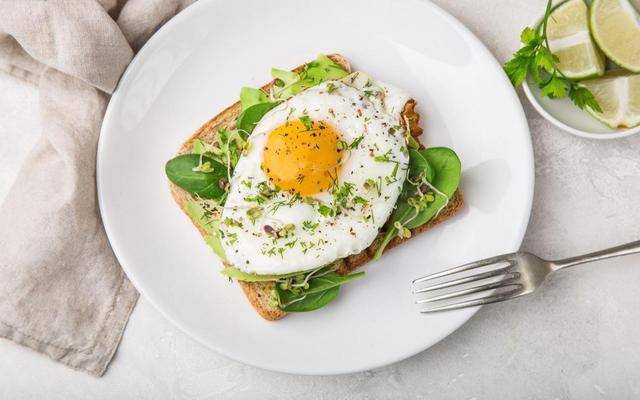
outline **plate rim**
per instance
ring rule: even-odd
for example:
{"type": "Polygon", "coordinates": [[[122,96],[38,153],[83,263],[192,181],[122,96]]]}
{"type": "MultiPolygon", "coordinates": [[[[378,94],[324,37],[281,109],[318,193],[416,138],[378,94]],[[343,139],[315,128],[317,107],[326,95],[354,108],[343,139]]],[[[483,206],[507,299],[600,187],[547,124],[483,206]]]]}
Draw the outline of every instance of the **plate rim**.
{"type": "Polygon", "coordinates": [[[612,129],[608,132],[598,133],[582,130],[569,125],[561,121],[549,113],[545,107],[539,102],[533,93],[533,90],[526,79],[523,83],[523,90],[527,98],[536,111],[544,118],[551,123],[562,130],[573,135],[584,138],[596,140],[606,140],[624,138],[640,133],[640,126],[619,130],[614,130],[612,129]]]}
{"type": "MultiPolygon", "coordinates": [[[[105,136],[112,119],[114,104],[119,97],[121,83],[137,66],[152,46],[163,37],[170,28],[195,13],[202,7],[218,0],[199,0],[182,10],[158,29],[136,53],[120,78],[116,87],[109,100],[103,119],[98,140],[96,156],[96,180],[98,207],[105,231],[111,248],[123,271],[139,293],[170,323],[188,336],[205,347],[229,359],[262,369],[293,375],[329,376],[361,372],[391,365],[417,355],[434,346],[456,331],[473,317],[482,306],[467,309],[468,314],[458,322],[445,329],[432,341],[402,353],[398,353],[393,357],[388,357],[383,361],[351,368],[315,369],[313,370],[295,371],[267,362],[259,362],[226,351],[224,347],[215,345],[182,325],[166,311],[145,291],[135,275],[131,273],[122,261],[117,248],[113,246],[111,237],[114,236],[104,210],[104,194],[100,180],[101,163],[105,136]]],[[[518,95],[505,74],[501,78],[503,86],[507,87],[512,101],[517,105],[516,110],[520,120],[526,152],[528,168],[526,170],[528,184],[526,196],[525,214],[520,222],[521,229],[514,241],[513,251],[519,250],[528,227],[531,214],[535,187],[535,169],[533,147],[527,119],[518,95]]],[[[457,29],[485,55],[490,63],[501,70],[501,65],[482,41],[464,24],[439,6],[428,0],[420,0],[440,17],[457,29]]]]}

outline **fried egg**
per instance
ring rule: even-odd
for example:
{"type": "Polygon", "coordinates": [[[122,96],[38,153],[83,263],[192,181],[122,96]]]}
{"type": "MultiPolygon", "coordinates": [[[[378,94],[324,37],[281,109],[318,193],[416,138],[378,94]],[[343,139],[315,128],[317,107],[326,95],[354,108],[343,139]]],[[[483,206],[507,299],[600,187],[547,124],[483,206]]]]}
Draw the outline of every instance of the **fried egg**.
{"type": "Polygon", "coordinates": [[[307,90],[276,106],[260,120],[248,140],[249,146],[236,165],[221,218],[220,231],[227,260],[233,266],[246,272],[258,274],[283,274],[314,269],[364,250],[372,243],[391,214],[406,178],[409,160],[404,124],[401,120],[401,112],[409,96],[392,86],[375,81],[361,73],[355,73],[340,81],[329,81],[307,90]]]}

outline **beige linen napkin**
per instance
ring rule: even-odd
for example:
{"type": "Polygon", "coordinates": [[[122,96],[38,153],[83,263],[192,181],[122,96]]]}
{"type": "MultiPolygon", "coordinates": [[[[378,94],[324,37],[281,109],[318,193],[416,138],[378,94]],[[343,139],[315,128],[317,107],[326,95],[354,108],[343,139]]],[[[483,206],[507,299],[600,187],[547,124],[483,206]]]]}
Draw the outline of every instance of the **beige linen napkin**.
{"type": "Polygon", "coordinates": [[[95,167],[96,146],[102,119],[109,97],[133,55],[159,26],[193,0],[0,0],[0,73],[9,73],[39,87],[42,133],[38,143],[27,158],[0,209],[0,336],[29,347],[73,368],[98,376],[102,375],[114,354],[138,295],[115,259],[103,229],[96,200],[95,167]]]}

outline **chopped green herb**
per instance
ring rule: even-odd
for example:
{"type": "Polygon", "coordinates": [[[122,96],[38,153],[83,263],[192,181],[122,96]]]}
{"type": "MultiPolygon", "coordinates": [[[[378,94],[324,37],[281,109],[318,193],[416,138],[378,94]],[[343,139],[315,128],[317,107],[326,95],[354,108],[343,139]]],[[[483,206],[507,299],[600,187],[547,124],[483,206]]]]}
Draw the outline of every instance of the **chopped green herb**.
{"type": "Polygon", "coordinates": [[[349,146],[349,149],[357,149],[360,144],[363,140],[364,139],[364,135],[360,135],[353,140],[349,146]]]}
{"type": "Polygon", "coordinates": [[[283,228],[278,231],[278,237],[285,238],[289,237],[294,234],[295,228],[295,224],[291,223],[287,224],[283,227],[283,228]]]}
{"type": "Polygon", "coordinates": [[[263,214],[264,211],[262,206],[256,206],[247,210],[247,215],[250,220],[251,220],[252,224],[255,224],[256,220],[260,218],[263,214]]]}
{"type": "Polygon", "coordinates": [[[527,27],[521,32],[520,39],[523,45],[514,55],[512,59],[504,63],[504,70],[515,87],[519,86],[530,74],[541,90],[542,95],[551,98],[557,98],[568,97],[575,105],[581,109],[588,107],[598,112],[603,111],[591,92],[574,81],[566,77],[558,68],[559,58],[550,51],[547,35],[547,26],[552,10],[552,0],[548,0],[542,21],[537,29],[527,27]]]}
{"type": "Polygon", "coordinates": [[[263,203],[267,200],[264,197],[258,194],[258,195],[244,197],[244,200],[247,202],[255,202],[259,204],[265,204],[263,203]]]}
{"type": "Polygon", "coordinates": [[[353,194],[353,189],[356,187],[353,183],[346,182],[341,185],[337,187],[336,186],[332,189],[332,193],[334,197],[334,200],[336,204],[342,207],[346,207],[349,199],[353,194]]]}
{"type": "Polygon", "coordinates": [[[369,201],[364,198],[360,196],[356,196],[353,198],[353,202],[356,204],[360,204],[364,206],[368,205],[369,203],[369,201]]]}
{"type": "Polygon", "coordinates": [[[377,181],[373,179],[370,178],[365,181],[363,185],[364,189],[368,191],[372,189],[375,189],[378,196],[382,195],[381,194],[382,178],[379,176],[377,181]]]}
{"type": "Polygon", "coordinates": [[[396,163],[393,170],[392,171],[392,176],[395,178],[397,176],[397,172],[399,168],[399,164],[397,163],[396,163]]]}
{"type": "Polygon", "coordinates": [[[370,90],[365,90],[364,93],[365,97],[369,98],[370,100],[373,97],[377,97],[377,92],[370,90]]]}
{"type": "Polygon", "coordinates": [[[309,220],[305,220],[302,225],[304,230],[311,232],[315,231],[315,230],[319,225],[319,223],[318,222],[314,223],[313,222],[309,220]]]}
{"type": "Polygon", "coordinates": [[[295,111],[295,108],[293,107],[292,106],[289,110],[286,120],[287,124],[291,116],[295,111]]]}
{"type": "Polygon", "coordinates": [[[388,150],[382,155],[375,156],[374,159],[377,162],[397,162],[389,157],[391,154],[391,149],[388,150]]]}
{"type": "Polygon", "coordinates": [[[304,125],[306,130],[311,130],[313,126],[311,120],[308,115],[304,115],[299,118],[299,119],[303,124],[304,125]]]}
{"type": "Polygon", "coordinates": [[[228,217],[224,219],[223,224],[224,224],[231,227],[237,227],[242,228],[243,226],[241,222],[231,218],[229,218],[228,217]]]}
{"type": "Polygon", "coordinates": [[[237,234],[235,233],[229,233],[225,236],[228,238],[228,242],[231,246],[232,245],[237,242],[237,234]]]}
{"type": "Polygon", "coordinates": [[[320,204],[318,210],[318,211],[322,216],[326,217],[333,216],[333,214],[334,212],[332,208],[326,205],[322,204],[320,204]]]}
{"type": "Polygon", "coordinates": [[[213,168],[211,162],[208,161],[203,163],[202,162],[197,166],[192,168],[193,173],[194,172],[199,172],[208,173],[213,172],[213,168]]]}

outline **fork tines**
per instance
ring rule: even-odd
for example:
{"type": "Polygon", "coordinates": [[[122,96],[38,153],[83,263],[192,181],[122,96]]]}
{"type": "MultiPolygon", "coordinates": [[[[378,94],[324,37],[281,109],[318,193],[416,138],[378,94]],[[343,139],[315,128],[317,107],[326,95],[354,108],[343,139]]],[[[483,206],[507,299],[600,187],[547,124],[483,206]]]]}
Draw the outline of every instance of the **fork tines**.
{"type": "Polygon", "coordinates": [[[516,252],[473,262],[415,279],[413,293],[419,295],[425,294],[428,296],[416,300],[416,304],[428,304],[433,306],[420,310],[424,313],[442,311],[488,304],[505,300],[516,295],[522,290],[522,285],[517,281],[521,274],[513,269],[516,264],[516,252]],[[430,282],[427,286],[418,285],[425,282],[430,282]],[[473,285],[471,284],[482,282],[481,284],[473,285]]]}

